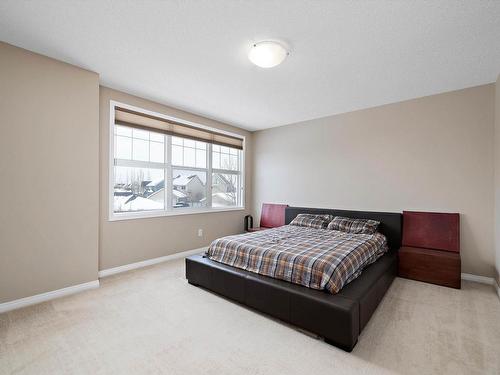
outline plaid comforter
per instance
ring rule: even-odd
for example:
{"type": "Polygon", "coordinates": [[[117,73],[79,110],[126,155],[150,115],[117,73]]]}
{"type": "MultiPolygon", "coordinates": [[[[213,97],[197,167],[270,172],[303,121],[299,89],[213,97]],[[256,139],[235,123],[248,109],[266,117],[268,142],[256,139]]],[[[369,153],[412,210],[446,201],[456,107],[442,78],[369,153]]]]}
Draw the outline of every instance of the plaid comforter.
{"type": "Polygon", "coordinates": [[[212,242],[207,251],[208,257],[215,261],[252,272],[312,288],[321,290],[325,289],[334,294],[340,291],[342,287],[360,275],[364,267],[372,263],[387,251],[387,242],[385,236],[379,233],[371,234],[352,234],[334,230],[318,229],[286,225],[278,228],[220,238],[212,242]]]}

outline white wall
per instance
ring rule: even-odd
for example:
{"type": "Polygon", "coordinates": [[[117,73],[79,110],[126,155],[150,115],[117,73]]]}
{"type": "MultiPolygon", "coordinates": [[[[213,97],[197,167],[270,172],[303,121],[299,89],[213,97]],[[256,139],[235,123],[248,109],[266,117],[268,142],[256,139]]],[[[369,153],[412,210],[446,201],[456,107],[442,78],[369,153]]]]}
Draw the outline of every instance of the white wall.
{"type": "Polygon", "coordinates": [[[463,272],[487,276],[494,275],[494,193],[493,186],[494,84],[482,86],[329,117],[261,131],[254,133],[254,167],[253,190],[254,212],[258,214],[263,202],[286,203],[292,205],[346,209],[391,211],[418,210],[457,212],[461,214],[461,251],[463,272]]]}

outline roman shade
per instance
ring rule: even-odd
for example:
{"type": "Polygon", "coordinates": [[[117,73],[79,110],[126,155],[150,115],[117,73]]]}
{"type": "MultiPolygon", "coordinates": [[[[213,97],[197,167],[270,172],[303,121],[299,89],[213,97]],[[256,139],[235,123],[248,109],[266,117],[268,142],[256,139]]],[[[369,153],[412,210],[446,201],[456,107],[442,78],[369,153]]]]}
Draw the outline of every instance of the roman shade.
{"type": "Polygon", "coordinates": [[[211,130],[200,128],[182,123],[143,113],[120,107],[115,107],[115,124],[122,125],[138,129],[158,132],[161,133],[190,139],[243,150],[243,139],[211,130]]]}

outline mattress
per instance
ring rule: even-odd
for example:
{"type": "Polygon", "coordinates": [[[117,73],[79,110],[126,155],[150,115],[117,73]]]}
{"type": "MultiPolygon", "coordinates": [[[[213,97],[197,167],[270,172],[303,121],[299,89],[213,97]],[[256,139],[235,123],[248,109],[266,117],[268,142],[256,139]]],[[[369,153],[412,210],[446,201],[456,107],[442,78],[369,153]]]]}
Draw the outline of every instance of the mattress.
{"type": "Polygon", "coordinates": [[[333,294],[337,293],[347,284],[359,276],[364,268],[375,261],[387,251],[387,240],[385,236],[379,233],[369,234],[352,234],[334,230],[310,228],[288,225],[282,227],[220,238],[211,243],[207,251],[207,256],[214,261],[262,275],[286,281],[319,290],[325,290],[333,294]]]}

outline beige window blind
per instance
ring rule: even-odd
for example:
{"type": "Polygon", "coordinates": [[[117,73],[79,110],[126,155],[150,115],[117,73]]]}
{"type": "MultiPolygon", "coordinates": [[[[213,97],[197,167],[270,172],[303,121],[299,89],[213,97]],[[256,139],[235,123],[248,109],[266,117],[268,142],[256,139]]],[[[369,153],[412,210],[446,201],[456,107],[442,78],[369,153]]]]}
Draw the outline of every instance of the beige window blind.
{"type": "Polygon", "coordinates": [[[139,129],[158,132],[161,133],[190,139],[220,145],[239,149],[243,150],[243,139],[214,131],[203,129],[155,116],[138,112],[124,108],[119,107],[115,107],[115,124],[122,125],[139,129]]]}

